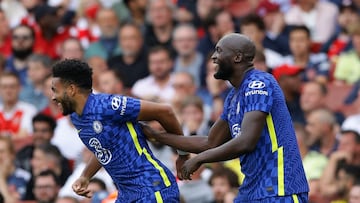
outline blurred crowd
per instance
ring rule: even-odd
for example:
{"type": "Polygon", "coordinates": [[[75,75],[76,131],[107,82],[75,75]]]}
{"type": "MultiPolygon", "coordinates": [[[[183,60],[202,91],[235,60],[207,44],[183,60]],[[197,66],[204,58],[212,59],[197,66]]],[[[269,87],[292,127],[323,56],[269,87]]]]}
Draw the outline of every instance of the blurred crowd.
{"type": "MultiPolygon", "coordinates": [[[[254,61],[255,67],[273,74],[283,91],[293,122],[310,189],[310,203],[346,202],[360,203],[360,88],[360,0],[1,0],[0,5],[0,195],[0,202],[85,203],[114,203],[116,189],[106,171],[100,170],[90,182],[89,187],[93,194],[91,199],[81,197],[72,192],[71,185],[81,172],[90,156],[89,151],[84,147],[68,117],[62,115],[57,105],[52,103],[51,78],[51,65],[60,59],[75,58],[88,62],[93,69],[93,92],[127,95],[156,102],[164,102],[173,106],[185,136],[200,135],[206,136],[212,124],[222,113],[223,103],[230,86],[227,82],[212,78],[216,68],[211,58],[216,42],[227,33],[236,32],[244,34],[251,38],[256,45],[257,51],[254,61]]],[[[243,179],[239,159],[204,165],[192,176],[192,181],[178,181],[183,203],[225,203],[232,202],[243,179]]],[[[175,173],[174,164],[177,152],[168,146],[148,141],[155,156],[175,173]]],[[[152,127],[161,130],[159,123],[149,122],[152,127]]]]}

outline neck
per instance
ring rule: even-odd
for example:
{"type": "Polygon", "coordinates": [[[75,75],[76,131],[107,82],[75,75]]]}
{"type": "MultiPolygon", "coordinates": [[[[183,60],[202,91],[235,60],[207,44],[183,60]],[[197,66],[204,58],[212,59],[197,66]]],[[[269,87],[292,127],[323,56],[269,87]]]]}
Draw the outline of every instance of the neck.
{"type": "Polygon", "coordinates": [[[190,53],[192,54],[182,56],[180,57],[180,61],[182,65],[187,66],[193,62],[196,56],[196,53],[190,53]]]}
{"type": "Polygon", "coordinates": [[[18,102],[16,101],[13,101],[9,102],[4,102],[3,104],[3,109],[4,107],[3,111],[5,112],[8,112],[12,110],[16,104],[18,102]]]}
{"type": "MultiPolygon", "coordinates": [[[[248,64],[246,68],[245,67],[241,67],[235,68],[235,70],[244,69],[245,69],[245,70],[234,74],[233,78],[232,76],[229,82],[236,88],[239,88],[241,84],[246,73],[254,68],[252,64],[248,64]]],[[[241,66],[240,63],[239,66],[241,66]]]]}
{"type": "Polygon", "coordinates": [[[130,55],[132,56],[126,55],[125,55],[121,58],[123,58],[124,63],[129,65],[134,63],[136,59],[136,56],[130,55]]]}
{"type": "Polygon", "coordinates": [[[165,87],[168,83],[170,79],[170,75],[165,76],[167,77],[159,78],[155,78],[155,82],[161,87],[165,87]]]}
{"type": "Polygon", "coordinates": [[[164,42],[168,41],[171,37],[172,32],[172,28],[173,28],[172,24],[170,24],[166,25],[157,27],[154,27],[154,32],[160,42],[164,42]]]}
{"type": "Polygon", "coordinates": [[[84,93],[80,94],[74,99],[76,102],[75,108],[75,112],[79,115],[82,115],[85,105],[89,96],[91,92],[87,92],[89,93],[84,93]]]}
{"type": "Polygon", "coordinates": [[[300,65],[302,67],[306,66],[307,62],[308,64],[309,58],[309,53],[304,53],[302,54],[294,55],[294,61],[296,65],[300,65]]]}

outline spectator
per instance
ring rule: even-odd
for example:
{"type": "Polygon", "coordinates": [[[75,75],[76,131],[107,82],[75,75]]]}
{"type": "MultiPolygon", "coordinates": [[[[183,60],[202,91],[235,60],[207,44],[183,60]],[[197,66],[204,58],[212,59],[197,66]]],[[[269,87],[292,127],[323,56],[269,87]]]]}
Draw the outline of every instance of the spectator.
{"type": "Polygon", "coordinates": [[[341,4],[339,8],[339,14],[337,18],[337,30],[333,34],[329,40],[322,46],[321,51],[327,53],[329,58],[333,64],[335,64],[338,56],[345,51],[349,51],[352,47],[351,38],[349,31],[349,26],[350,26],[360,20],[355,4],[350,0],[341,0],[341,4]]]}
{"type": "Polygon", "coordinates": [[[209,131],[210,127],[209,124],[208,119],[205,118],[203,106],[204,106],[202,101],[199,97],[192,95],[185,97],[182,102],[180,112],[180,118],[183,130],[185,136],[196,135],[207,135],[209,131]]]}
{"type": "Polygon", "coordinates": [[[174,95],[174,90],[172,86],[172,74],[171,74],[173,66],[173,61],[171,57],[171,52],[167,48],[163,47],[154,47],[149,50],[148,61],[149,59],[149,69],[150,75],[144,78],[137,81],[134,85],[131,91],[132,95],[133,95],[142,99],[151,100],[157,99],[161,102],[166,102],[170,103],[174,95]]]}
{"type": "Polygon", "coordinates": [[[127,77],[123,77],[124,86],[127,92],[129,92],[137,80],[141,79],[149,75],[148,63],[147,56],[147,51],[143,41],[143,37],[140,28],[136,24],[132,23],[126,23],[121,26],[118,37],[119,37],[119,45],[122,49],[122,53],[120,55],[112,57],[107,61],[109,68],[117,70],[120,74],[127,77]]]}
{"type": "MultiPolygon", "coordinates": [[[[190,73],[186,72],[178,72],[173,74],[172,85],[175,92],[175,94],[172,100],[172,105],[175,110],[176,114],[180,114],[180,110],[184,100],[185,99],[190,96],[196,96],[200,97],[200,100],[203,100],[202,94],[196,86],[194,78],[190,73]]],[[[202,108],[204,119],[204,120],[208,121],[212,110],[210,104],[202,101],[200,102],[203,103],[202,108]]]]}
{"type": "Polygon", "coordinates": [[[266,66],[272,69],[275,68],[280,65],[283,64],[283,57],[277,52],[267,47],[264,47],[264,43],[266,34],[266,28],[263,19],[259,16],[255,14],[249,14],[243,18],[241,22],[240,29],[242,33],[243,34],[251,38],[252,40],[255,44],[257,50],[262,51],[263,51],[264,54],[266,59],[266,66]]]}
{"type": "Polygon", "coordinates": [[[130,14],[128,19],[125,19],[126,21],[135,23],[141,30],[141,33],[144,33],[145,31],[146,12],[147,0],[134,0],[136,1],[130,0],[126,0],[122,1],[124,2],[126,6],[129,10],[130,14]]]}
{"type": "MultiPolygon", "coordinates": [[[[85,167],[87,163],[90,159],[92,155],[91,151],[90,151],[85,147],[84,147],[80,150],[82,150],[82,154],[81,158],[74,168],[73,172],[66,181],[66,182],[59,192],[59,197],[69,196],[74,197],[80,201],[84,199],[84,197],[78,195],[73,191],[72,186],[72,185],[77,178],[78,178],[85,167]]],[[[94,178],[96,178],[100,179],[105,182],[106,186],[110,193],[111,192],[115,191],[115,187],[111,178],[104,168],[102,168],[95,174],[94,178]]]]}
{"type": "Polygon", "coordinates": [[[279,84],[284,94],[286,102],[286,104],[289,110],[293,122],[305,123],[304,113],[303,112],[300,106],[300,99],[301,81],[301,77],[302,69],[296,66],[284,64],[274,69],[272,73],[279,84]]]}
{"type": "Polygon", "coordinates": [[[315,54],[311,52],[311,45],[310,30],[305,26],[293,26],[289,33],[290,41],[289,40],[290,45],[291,55],[286,56],[284,59],[284,63],[293,64],[300,67],[304,69],[304,73],[303,78],[304,81],[308,81],[315,80],[320,82],[325,83],[329,80],[329,75],[330,65],[326,54],[322,53],[315,54]]]}
{"type": "MultiPolygon", "coordinates": [[[[318,108],[326,108],[326,98],[328,90],[326,85],[322,83],[315,81],[310,81],[303,84],[300,98],[300,102],[301,108],[304,113],[305,119],[309,113],[314,110],[318,108]]],[[[337,111],[333,111],[334,115],[335,113],[337,123],[340,124],[345,120],[344,116],[341,112],[337,111]]]]}
{"type": "Polygon", "coordinates": [[[96,94],[99,90],[99,84],[98,80],[101,73],[109,69],[108,65],[107,64],[105,59],[99,56],[92,56],[87,59],[87,61],[92,69],[93,71],[92,79],[93,81],[93,90],[96,94]]]}
{"type": "Polygon", "coordinates": [[[309,136],[307,140],[307,143],[311,150],[315,150],[328,157],[335,151],[337,150],[338,146],[338,141],[336,137],[339,128],[334,115],[330,110],[323,108],[319,108],[321,109],[316,109],[311,112],[310,113],[307,118],[306,131],[308,132],[309,136]]]}
{"type": "Polygon", "coordinates": [[[22,85],[26,84],[27,72],[27,59],[33,52],[33,51],[35,36],[33,29],[25,25],[20,25],[16,27],[15,27],[12,32],[12,37],[11,44],[12,52],[11,56],[7,59],[5,71],[6,70],[13,72],[18,75],[19,75],[21,83],[22,85]]]}
{"type": "MultiPolygon", "coordinates": [[[[192,180],[190,181],[182,181],[179,185],[179,189],[180,193],[184,199],[185,202],[192,203],[209,203],[213,201],[214,199],[214,195],[212,189],[205,179],[204,181],[204,179],[201,175],[204,170],[210,170],[205,168],[205,166],[201,166],[192,176],[192,180]],[[198,192],[193,192],[196,191],[198,192]]],[[[194,154],[189,155],[193,157],[194,157],[194,154]]]]}
{"type": "Polygon", "coordinates": [[[27,102],[35,106],[39,112],[47,106],[48,102],[46,97],[42,91],[44,84],[45,80],[51,73],[51,66],[52,62],[50,58],[45,55],[33,54],[29,57],[28,61],[27,82],[23,87],[20,93],[20,100],[27,102]]]}
{"type": "Polygon", "coordinates": [[[109,191],[108,193],[105,182],[103,180],[96,178],[92,178],[89,182],[88,188],[92,197],[91,199],[86,199],[81,203],[85,203],[87,202],[86,200],[90,200],[89,203],[101,203],[103,199],[104,199],[109,195],[109,191]]]}
{"type": "Polygon", "coordinates": [[[17,140],[18,142],[16,148],[17,150],[23,143],[19,141],[25,141],[29,139],[32,132],[31,121],[32,117],[36,114],[37,110],[34,106],[28,103],[23,102],[19,100],[19,95],[21,86],[19,77],[13,73],[5,72],[0,77],[0,96],[2,99],[2,104],[0,104],[0,134],[10,136],[14,141],[17,140]]]}
{"type": "Polygon", "coordinates": [[[174,14],[176,8],[172,1],[168,0],[149,0],[147,11],[148,16],[149,24],[146,28],[145,37],[145,44],[150,48],[156,46],[163,46],[168,48],[171,52],[171,56],[173,57],[175,53],[172,47],[171,40],[172,42],[172,35],[173,29],[175,25],[174,14]]]}
{"type": "Polygon", "coordinates": [[[349,31],[351,36],[352,41],[353,49],[340,55],[337,62],[334,75],[334,78],[337,83],[344,84],[353,84],[360,79],[360,62],[358,58],[358,57],[360,53],[360,25],[359,20],[358,22],[354,24],[349,27],[349,31]]]}
{"type": "Polygon", "coordinates": [[[174,29],[173,34],[173,45],[177,54],[174,63],[174,72],[187,72],[191,74],[195,81],[196,87],[200,87],[202,79],[201,77],[201,73],[204,68],[204,56],[196,50],[198,42],[197,33],[195,27],[189,24],[180,24],[174,29]]]}
{"type": "Polygon", "coordinates": [[[323,198],[320,194],[320,178],[328,162],[328,158],[324,155],[314,150],[310,150],[307,144],[307,140],[309,136],[305,129],[305,125],[298,123],[294,123],[294,127],[297,140],[303,164],[306,177],[310,188],[309,193],[309,202],[317,202],[323,198]]]}
{"type": "Polygon", "coordinates": [[[285,23],[285,18],[283,13],[281,12],[279,4],[273,1],[269,0],[261,0],[256,9],[258,15],[263,19],[265,26],[265,37],[263,41],[264,47],[272,50],[284,56],[290,54],[290,51],[288,42],[289,38],[288,34],[290,28],[285,23]]]}
{"type": "Polygon", "coordinates": [[[0,31],[0,53],[2,53],[5,57],[9,57],[10,56],[12,51],[11,48],[11,38],[9,22],[8,21],[5,13],[0,7],[0,27],[2,28],[0,31]]]}
{"type": "Polygon", "coordinates": [[[35,115],[32,119],[33,134],[32,139],[32,143],[21,148],[16,154],[16,164],[20,167],[24,169],[29,172],[31,172],[31,160],[33,156],[33,152],[35,148],[41,146],[39,145],[49,144],[51,140],[53,137],[54,131],[56,127],[56,121],[51,117],[40,113],[40,114],[35,115]]]}
{"type": "Polygon", "coordinates": [[[46,203],[50,203],[55,202],[56,198],[57,200],[58,193],[60,189],[60,185],[59,178],[56,174],[56,173],[50,170],[45,170],[36,175],[34,182],[34,186],[33,190],[36,202],[46,203]]]}
{"type": "Polygon", "coordinates": [[[328,1],[310,0],[300,0],[302,1],[297,1],[297,3],[291,6],[291,8],[286,12],[285,19],[286,24],[293,25],[303,25],[309,28],[311,34],[311,38],[313,42],[321,44],[325,43],[330,38],[332,33],[334,33],[335,29],[336,22],[336,18],[338,14],[338,10],[336,6],[328,1]]]}
{"type": "Polygon", "coordinates": [[[106,60],[111,57],[117,55],[121,53],[120,47],[118,47],[118,39],[117,35],[119,26],[119,21],[114,10],[106,8],[103,8],[97,12],[96,21],[100,29],[101,33],[99,40],[93,43],[86,49],[85,54],[85,58],[88,59],[94,56],[98,56],[106,60]]]}
{"type": "MultiPolygon", "coordinates": [[[[36,188],[36,180],[39,175],[44,171],[50,170],[56,176],[59,178],[58,181],[56,181],[58,189],[59,190],[61,186],[63,186],[69,176],[72,172],[68,161],[63,161],[64,158],[58,148],[54,145],[48,143],[41,145],[34,148],[33,155],[31,161],[32,173],[32,177],[27,186],[26,195],[25,200],[34,200],[39,197],[37,197],[36,190],[33,190],[33,188],[36,188]]],[[[57,197],[57,193],[55,197],[57,197]]]]}
{"type": "Polygon", "coordinates": [[[70,37],[72,38],[67,38],[62,44],[60,51],[60,58],[63,59],[83,59],[84,55],[84,49],[79,39],[70,37]]]}
{"type": "Polygon", "coordinates": [[[35,7],[35,13],[34,11],[36,21],[39,29],[36,29],[36,43],[33,50],[37,53],[47,55],[54,60],[59,58],[60,53],[61,45],[64,41],[66,39],[70,37],[69,28],[71,28],[67,25],[61,26],[61,17],[58,13],[58,8],[52,7],[45,4],[40,4],[35,7]]]}
{"type": "Polygon", "coordinates": [[[225,194],[233,189],[235,189],[239,187],[238,178],[235,172],[234,172],[230,169],[224,167],[220,167],[218,168],[213,170],[213,172],[210,178],[209,183],[212,189],[215,201],[213,202],[216,203],[220,203],[224,201],[225,194]]]}
{"type": "Polygon", "coordinates": [[[119,94],[123,95],[128,94],[125,90],[123,82],[123,78],[117,70],[110,69],[100,73],[98,80],[99,84],[99,92],[110,94],[119,94]]]}
{"type": "Polygon", "coordinates": [[[20,201],[18,200],[23,200],[25,196],[26,186],[31,177],[30,173],[16,166],[14,162],[15,158],[15,150],[14,145],[9,137],[0,137],[0,163],[1,161],[0,170],[0,193],[3,194],[6,203],[10,203],[20,201]]]}

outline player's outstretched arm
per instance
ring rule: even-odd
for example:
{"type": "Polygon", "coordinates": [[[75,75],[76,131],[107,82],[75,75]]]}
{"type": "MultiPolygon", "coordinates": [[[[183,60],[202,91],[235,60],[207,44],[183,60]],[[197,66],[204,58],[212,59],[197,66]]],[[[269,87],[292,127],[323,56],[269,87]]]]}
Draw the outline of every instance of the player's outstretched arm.
{"type": "Polygon", "coordinates": [[[191,174],[199,168],[201,164],[228,160],[236,158],[243,154],[251,152],[255,149],[265,124],[267,114],[263,112],[259,111],[253,111],[245,114],[243,121],[241,125],[241,134],[235,138],[229,141],[218,147],[207,150],[199,154],[195,157],[186,161],[183,167],[182,172],[182,177],[185,179],[191,179],[191,174]]]}
{"type": "Polygon", "coordinates": [[[87,187],[88,187],[89,181],[96,173],[102,166],[101,165],[96,158],[95,155],[92,154],[92,156],[87,164],[80,177],[73,183],[72,188],[73,190],[76,194],[90,198],[90,192],[87,187]]]}
{"type": "Polygon", "coordinates": [[[156,131],[146,125],[143,125],[143,130],[149,139],[155,139],[159,142],[181,150],[193,153],[199,153],[204,151],[208,149],[216,147],[222,144],[231,139],[229,127],[226,121],[219,119],[211,128],[208,136],[179,136],[172,133],[156,131]]]}

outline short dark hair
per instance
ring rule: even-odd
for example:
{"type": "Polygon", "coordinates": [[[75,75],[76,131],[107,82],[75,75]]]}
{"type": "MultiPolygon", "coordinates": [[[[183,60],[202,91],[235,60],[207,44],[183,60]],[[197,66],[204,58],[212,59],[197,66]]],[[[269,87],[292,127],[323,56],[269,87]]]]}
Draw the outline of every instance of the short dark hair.
{"type": "Polygon", "coordinates": [[[91,179],[90,179],[89,183],[94,183],[98,185],[101,189],[102,190],[107,190],[106,185],[104,181],[98,178],[93,178],[91,179]]]}
{"type": "Polygon", "coordinates": [[[33,40],[35,39],[35,32],[33,28],[28,25],[24,24],[21,24],[17,26],[12,29],[12,34],[14,33],[16,29],[21,28],[23,27],[28,29],[29,31],[30,29],[30,34],[33,40]]]}
{"type": "Polygon", "coordinates": [[[309,38],[311,37],[311,33],[309,28],[307,26],[303,25],[295,25],[291,27],[290,34],[295,31],[304,31],[307,35],[308,39],[309,38]]]}
{"type": "Polygon", "coordinates": [[[360,135],[357,131],[353,130],[341,130],[341,134],[353,134],[354,137],[357,144],[360,144],[360,135]]]}
{"type": "Polygon", "coordinates": [[[223,177],[228,180],[230,187],[235,188],[239,187],[239,181],[238,176],[235,172],[230,169],[223,166],[220,167],[215,169],[214,169],[212,174],[209,180],[209,185],[212,185],[212,182],[214,178],[223,177]]]}
{"type": "Polygon", "coordinates": [[[42,113],[38,113],[38,114],[34,116],[32,120],[32,124],[34,125],[34,123],[39,122],[45,122],[49,125],[52,132],[54,132],[55,129],[57,124],[56,123],[55,119],[53,117],[46,115],[42,113]]]}
{"type": "Polygon", "coordinates": [[[162,52],[166,52],[169,58],[172,59],[172,55],[170,49],[164,46],[158,45],[159,46],[154,46],[149,49],[148,57],[154,53],[162,52]]]}
{"type": "Polygon", "coordinates": [[[82,61],[75,59],[66,59],[58,62],[53,65],[53,77],[59,77],[63,83],[74,84],[80,88],[84,89],[85,90],[91,90],[92,88],[92,70],[88,64],[82,61]]]}
{"type": "Polygon", "coordinates": [[[266,28],[265,29],[265,24],[263,20],[259,15],[255,14],[250,14],[246,16],[241,20],[241,25],[239,26],[246,25],[255,25],[259,30],[264,32],[266,28]]]}
{"type": "Polygon", "coordinates": [[[55,182],[56,184],[56,185],[60,186],[60,180],[59,178],[53,170],[48,169],[48,170],[41,171],[38,175],[35,176],[35,180],[40,177],[42,177],[51,176],[55,182]]]}

